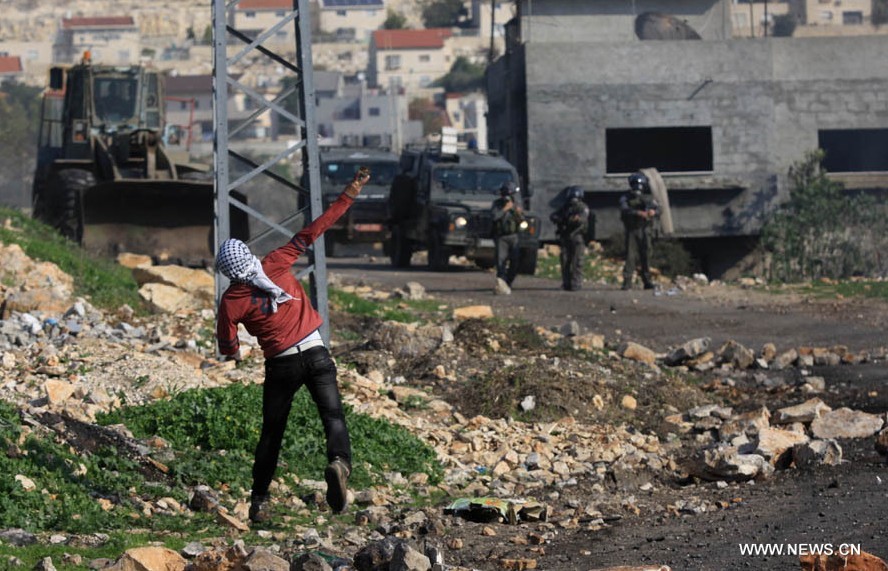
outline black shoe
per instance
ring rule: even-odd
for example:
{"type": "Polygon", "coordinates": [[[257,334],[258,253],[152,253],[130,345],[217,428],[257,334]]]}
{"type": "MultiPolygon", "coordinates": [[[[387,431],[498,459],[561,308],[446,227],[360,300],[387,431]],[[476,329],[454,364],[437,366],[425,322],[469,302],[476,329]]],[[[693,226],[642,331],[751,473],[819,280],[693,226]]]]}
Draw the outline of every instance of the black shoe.
{"type": "Polygon", "coordinates": [[[644,289],[647,290],[655,289],[656,286],[652,283],[645,283],[644,285],[644,289]]]}
{"type": "Polygon", "coordinates": [[[347,483],[350,473],[350,469],[347,463],[339,458],[337,458],[329,464],[325,470],[325,478],[327,485],[326,500],[331,509],[335,513],[340,513],[344,511],[347,506],[348,501],[347,494],[347,483]]]}
{"type": "Polygon", "coordinates": [[[631,290],[631,284],[629,283],[624,282],[622,285],[621,290],[625,291],[630,290],[631,290]]]}
{"type": "Polygon", "coordinates": [[[264,495],[262,496],[255,496],[251,498],[251,504],[249,510],[249,518],[252,523],[263,523],[269,521],[272,515],[270,508],[269,495],[264,495]]]}

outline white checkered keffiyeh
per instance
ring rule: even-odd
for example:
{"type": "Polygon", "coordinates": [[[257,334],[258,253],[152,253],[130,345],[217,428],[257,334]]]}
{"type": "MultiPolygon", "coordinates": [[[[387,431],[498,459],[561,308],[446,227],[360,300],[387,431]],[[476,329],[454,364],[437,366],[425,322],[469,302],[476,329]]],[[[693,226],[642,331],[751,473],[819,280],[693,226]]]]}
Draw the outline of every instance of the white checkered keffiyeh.
{"type": "Polygon", "coordinates": [[[242,241],[235,239],[229,239],[222,243],[216,258],[216,268],[231,281],[251,285],[268,293],[272,313],[276,313],[278,305],[294,298],[269,279],[262,268],[260,260],[252,254],[248,246],[242,241]]]}

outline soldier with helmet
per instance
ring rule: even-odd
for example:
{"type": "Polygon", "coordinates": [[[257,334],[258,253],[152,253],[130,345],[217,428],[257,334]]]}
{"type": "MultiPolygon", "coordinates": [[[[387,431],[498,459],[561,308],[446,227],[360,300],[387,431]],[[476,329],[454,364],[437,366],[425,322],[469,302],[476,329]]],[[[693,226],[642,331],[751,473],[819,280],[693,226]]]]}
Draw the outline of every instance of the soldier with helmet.
{"type": "Polygon", "coordinates": [[[496,267],[498,282],[497,292],[510,293],[511,286],[517,274],[520,257],[519,238],[519,232],[524,216],[522,209],[517,200],[518,188],[514,182],[509,181],[502,184],[500,191],[500,197],[494,201],[491,208],[493,221],[493,234],[495,245],[496,267]]]}
{"type": "Polygon", "coordinates": [[[590,210],[583,200],[585,190],[579,186],[570,186],[565,190],[567,199],[563,206],[553,213],[549,218],[556,226],[560,244],[560,257],[562,280],[562,289],[569,291],[576,291],[581,289],[583,280],[582,269],[586,246],[586,238],[589,224],[590,210]]]}
{"type": "Polygon", "coordinates": [[[629,190],[621,196],[620,201],[621,218],[624,226],[626,258],[623,273],[623,280],[622,289],[627,290],[631,289],[634,272],[640,262],[641,270],[641,276],[645,289],[651,289],[655,287],[651,279],[650,266],[650,257],[652,249],[652,241],[651,230],[654,222],[660,211],[657,201],[653,198],[647,176],[640,172],[636,172],[628,176],[629,190]]]}

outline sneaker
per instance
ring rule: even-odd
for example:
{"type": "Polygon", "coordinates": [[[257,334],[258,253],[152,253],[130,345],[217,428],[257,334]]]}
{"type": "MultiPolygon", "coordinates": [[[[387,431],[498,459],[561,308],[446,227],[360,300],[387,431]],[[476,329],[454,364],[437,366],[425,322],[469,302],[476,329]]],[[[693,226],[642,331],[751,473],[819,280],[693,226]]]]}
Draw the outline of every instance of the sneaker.
{"type": "Polygon", "coordinates": [[[347,481],[350,474],[350,470],[348,464],[341,459],[337,458],[327,466],[324,473],[327,486],[326,499],[328,504],[334,513],[340,513],[344,511],[347,506],[347,481]]]}
{"type": "Polygon", "coordinates": [[[270,504],[268,495],[252,497],[249,512],[249,518],[252,523],[263,523],[269,521],[271,518],[270,504]]]}

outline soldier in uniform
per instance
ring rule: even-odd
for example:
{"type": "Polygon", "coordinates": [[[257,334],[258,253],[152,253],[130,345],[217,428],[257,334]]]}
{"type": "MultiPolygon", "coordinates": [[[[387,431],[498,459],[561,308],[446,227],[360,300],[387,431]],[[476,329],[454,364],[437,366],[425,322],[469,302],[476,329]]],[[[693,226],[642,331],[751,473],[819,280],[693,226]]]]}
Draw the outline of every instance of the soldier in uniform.
{"type": "Polygon", "coordinates": [[[497,278],[506,284],[503,293],[509,293],[512,284],[517,274],[520,255],[519,242],[519,235],[520,225],[524,218],[522,209],[516,200],[518,189],[514,182],[509,181],[503,184],[500,189],[500,196],[492,203],[493,231],[495,247],[497,278]]]}
{"type": "Polygon", "coordinates": [[[653,289],[654,285],[651,278],[650,269],[650,256],[652,249],[652,240],[651,231],[654,221],[659,214],[659,205],[650,193],[650,186],[647,178],[642,172],[637,172],[630,175],[628,179],[630,189],[620,197],[621,218],[624,226],[626,256],[623,277],[622,290],[631,290],[633,275],[639,262],[641,266],[641,276],[645,289],[653,289]]]}
{"type": "Polygon", "coordinates": [[[560,257],[562,280],[562,289],[569,291],[576,291],[581,289],[583,280],[582,268],[586,247],[586,237],[588,229],[590,212],[588,206],[583,202],[584,190],[577,185],[566,188],[567,202],[549,217],[556,226],[560,244],[560,257]]]}

